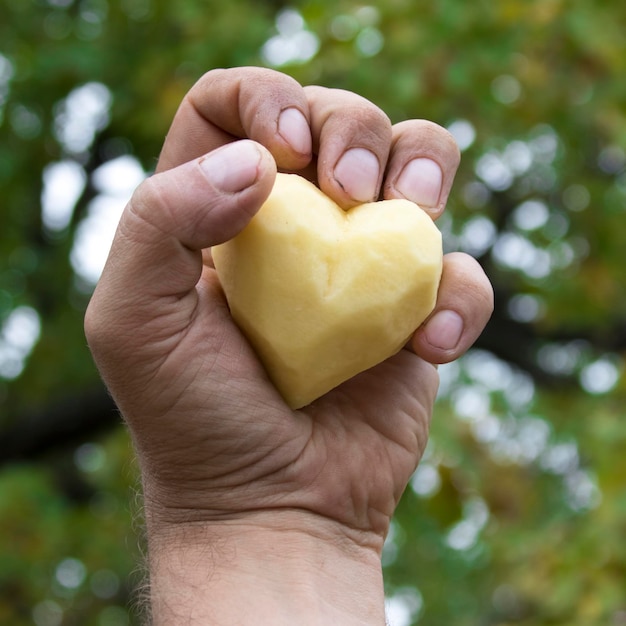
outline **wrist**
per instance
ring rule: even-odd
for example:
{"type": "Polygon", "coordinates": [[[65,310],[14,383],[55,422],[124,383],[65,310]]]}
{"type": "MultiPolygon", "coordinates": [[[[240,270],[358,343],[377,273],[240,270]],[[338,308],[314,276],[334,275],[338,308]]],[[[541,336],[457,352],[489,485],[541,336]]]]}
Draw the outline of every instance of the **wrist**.
{"type": "Polygon", "coordinates": [[[313,626],[331,624],[362,626],[384,624],[384,595],[380,556],[381,540],[343,527],[336,522],[306,512],[285,510],[250,514],[240,518],[220,521],[167,524],[148,521],[148,541],[150,572],[150,598],[154,626],[183,624],[222,625],[236,624],[313,626]]]}

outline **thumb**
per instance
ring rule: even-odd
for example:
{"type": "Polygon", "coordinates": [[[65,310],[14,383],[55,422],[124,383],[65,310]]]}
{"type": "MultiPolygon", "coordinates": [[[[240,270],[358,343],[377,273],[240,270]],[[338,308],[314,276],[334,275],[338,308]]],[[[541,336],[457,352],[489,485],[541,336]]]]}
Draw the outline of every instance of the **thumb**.
{"type": "Polygon", "coordinates": [[[86,335],[94,356],[102,356],[118,349],[128,351],[130,343],[138,344],[149,330],[154,336],[162,325],[162,332],[171,335],[182,330],[191,319],[197,300],[197,286],[203,271],[203,250],[232,238],[246,225],[270,193],[276,175],[276,165],[269,152],[259,144],[247,139],[226,145],[200,158],[155,175],[145,181],[138,187],[122,215],[106,265],[86,311],[85,322],[86,335]]]}
{"type": "MultiPolygon", "coordinates": [[[[178,401],[178,394],[191,386],[195,378],[223,345],[241,347],[243,340],[233,326],[223,322],[228,318],[214,271],[204,265],[203,251],[236,235],[251,219],[270,193],[276,175],[276,165],[269,152],[258,143],[242,140],[221,147],[204,156],[152,176],[138,187],[122,215],[108,259],[85,314],[85,331],[89,346],[100,372],[122,413],[130,420],[134,418],[138,429],[145,426],[147,418],[162,414],[178,401]]],[[[190,405],[201,401],[191,394],[190,405]]]]}
{"type": "Polygon", "coordinates": [[[275,177],[276,165],[269,152],[259,144],[248,140],[242,140],[221,147],[204,156],[149,178],[137,189],[122,216],[100,283],[113,282],[119,292],[127,289],[137,297],[143,292],[150,298],[184,294],[195,286],[202,270],[201,250],[222,243],[238,234],[247,224],[270,193],[275,177]]]}

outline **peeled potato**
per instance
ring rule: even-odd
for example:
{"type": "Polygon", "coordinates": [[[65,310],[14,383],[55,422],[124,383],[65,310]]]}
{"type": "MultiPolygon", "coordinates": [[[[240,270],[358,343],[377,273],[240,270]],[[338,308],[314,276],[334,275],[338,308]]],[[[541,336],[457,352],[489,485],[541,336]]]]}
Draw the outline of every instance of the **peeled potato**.
{"type": "Polygon", "coordinates": [[[399,351],[434,307],[442,269],[442,236],[427,214],[410,201],[397,199],[365,204],[344,211],[310,182],[296,175],[278,174],[272,193],[258,213],[237,237],[212,249],[213,260],[233,317],[254,348],[274,384],[292,409],[305,406],[354,375],[377,364],[399,351]]]}

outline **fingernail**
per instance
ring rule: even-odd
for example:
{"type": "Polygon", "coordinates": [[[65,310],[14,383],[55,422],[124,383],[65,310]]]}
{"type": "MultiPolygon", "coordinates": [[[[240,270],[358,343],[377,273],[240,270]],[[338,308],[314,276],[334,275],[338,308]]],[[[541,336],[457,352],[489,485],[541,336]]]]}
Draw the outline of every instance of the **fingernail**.
{"type": "Polygon", "coordinates": [[[260,151],[252,142],[243,140],[224,146],[213,151],[199,160],[199,165],[210,184],[217,190],[228,193],[235,193],[243,190],[250,186],[257,180],[261,155],[260,151]]]}
{"type": "Polygon", "coordinates": [[[461,338],[463,331],[463,321],[460,315],[453,311],[447,310],[443,310],[438,312],[428,321],[424,330],[426,339],[431,346],[446,351],[456,348],[461,338]]]}
{"type": "Polygon", "coordinates": [[[287,108],[280,114],[278,122],[278,132],[283,139],[291,146],[294,151],[300,154],[307,155],[311,154],[312,148],[311,132],[308,122],[305,117],[298,109],[292,108],[287,108]]]}
{"type": "Polygon", "coordinates": [[[425,209],[438,207],[440,198],[443,178],[442,170],[436,162],[428,158],[416,158],[406,164],[396,182],[396,190],[409,200],[413,201],[421,207],[425,209]]]}
{"type": "Polygon", "coordinates": [[[359,148],[354,148],[345,152],[335,167],[334,174],[335,180],[352,200],[363,203],[374,201],[377,197],[380,168],[377,157],[370,150],[359,148]]]}

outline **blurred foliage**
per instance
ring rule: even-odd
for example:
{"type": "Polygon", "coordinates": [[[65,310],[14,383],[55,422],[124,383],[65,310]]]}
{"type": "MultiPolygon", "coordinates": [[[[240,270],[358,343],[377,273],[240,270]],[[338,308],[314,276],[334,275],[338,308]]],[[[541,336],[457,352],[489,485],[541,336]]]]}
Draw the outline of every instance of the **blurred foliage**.
{"type": "Polygon", "coordinates": [[[136,489],[129,464],[130,445],[123,432],[118,431],[100,443],[87,443],[77,448],[73,457],[55,460],[46,466],[21,466],[8,468],[0,476],[0,532],[3,539],[2,549],[0,623],[18,626],[29,624],[127,624],[127,605],[132,585],[141,580],[132,574],[138,570],[142,557],[138,542],[129,531],[136,528],[134,518],[138,511],[132,510],[136,489]],[[80,495],[66,483],[72,472],[63,466],[73,461],[81,476],[80,495]]]}
{"type": "Polygon", "coordinates": [[[141,533],[134,520],[136,474],[127,437],[108,411],[104,426],[94,421],[105,401],[82,334],[82,317],[94,280],[80,269],[76,251],[89,219],[112,204],[102,177],[105,166],[131,163],[143,173],[151,170],[176,107],[192,83],[207,69],[250,64],[275,66],[303,82],[354,90],[378,104],[394,121],[423,116],[451,129],[464,153],[448,212],[439,222],[449,248],[469,251],[484,265],[496,288],[496,312],[478,347],[457,364],[443,367],[439,407],[429,448],[399,508],[385,551],[390,618],[397,625],[626,625],[626,486],[623,355],[626,345],[626,227],[626,5],[610,0],[503,0],[496,2],[393,0],[360,4],[351,0],[255,3],[250,0],[0,0],[0,450],[4,464],[0,478],[0,622],[8,624],[121,626],[139,622],[132,591],[141,578],[141,533]],[[66,196],[76,195],[63,215],[50,214],[51,167],[60,165],[73,176],[58,179],[66,196]]]}

